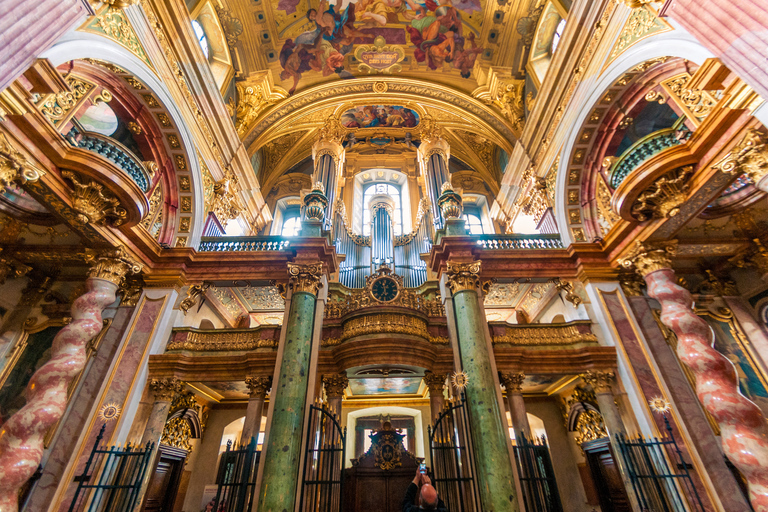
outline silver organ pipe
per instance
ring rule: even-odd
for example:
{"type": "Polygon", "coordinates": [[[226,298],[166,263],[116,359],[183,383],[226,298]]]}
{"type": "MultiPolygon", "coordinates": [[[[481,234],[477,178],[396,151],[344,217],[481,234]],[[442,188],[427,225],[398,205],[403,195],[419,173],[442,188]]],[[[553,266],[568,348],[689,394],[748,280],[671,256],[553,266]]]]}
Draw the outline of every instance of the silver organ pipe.
{"type": "Polygon", "coordinates": [[[430,211],[429,200],[425,198],[420,201],[415,227],[410,234],[396,237],[394,245],[395,265],[394,269],[396,274],[403,276],[403,284],[407,287],[418,287],[427,281],[427,272],[426,263],[420,258],[420,254],[429,253],[432,245],[432,222],[430,211]]]}
{"type": "Polygon", "coordinates": [[[371,249],[370,238],[353,233],[349,227],[344,204],[339,199],[335,209],[333,224],[333,232],[335,236],[335,245],[337,253],[346,255],[345,259],[339,263],[339,282],[343,285],[350,288],[361,288],[365,286],[365,277],[371,275],[371,249]]]}
{"type": "Polygon", "coordinates": [[[390,267],[394,264],[394,232],[392,219],[392,215],[394,211],[394,201],[387,195],[375,195],[370,201],[368,206],[371,211],[371,252],[372,258],[371,263],[373,272],[384,264],[390,267]]]}

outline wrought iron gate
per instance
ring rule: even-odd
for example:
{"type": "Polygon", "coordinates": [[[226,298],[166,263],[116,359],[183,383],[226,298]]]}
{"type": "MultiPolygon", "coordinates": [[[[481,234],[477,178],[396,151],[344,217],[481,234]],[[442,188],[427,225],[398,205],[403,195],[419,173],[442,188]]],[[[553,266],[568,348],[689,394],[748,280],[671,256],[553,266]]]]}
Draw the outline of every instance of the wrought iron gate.
{"type": "Polygon", "coordinates": [[[641,437],[629,439],[620,434],[616,434],[621,456],[625,463],[632,486],[642,511],[665,512],[705,512],[703,505],[689,473],[688,467],[677,444],[665,414],[664,418],[669,437],[648,439],[641,437]]]}
{"type": "Polygon", "coordinates": [[[529,512],[563,512],[548,446],[544,438],[530,440],[524,436],[520,436],[514,449],[525,508],[529,512]]]}
{"type": "Polygon", "coordinates": [[[127,445],[121,450],[114,446],[99,448],[106,426],[105,424],[99,432],[82,474],[77,477],[78,486],[68,512],[82,511],[93,512],[130,512],[136,504],[154,445],[149,443],[143,449],[137,446],[127,445]]]}
{"type": "Polygon", "coordinates": [[[249,444],[238,447],[233,445],[232,441],[228,441],[226,451],[222,454],[216,480],[218,487],[213,509],[219,512],[250,512],[254,504],[255,484],[261,452],[256,449],[256,438],[252,436],[249,444]]]}
{"type": "Polygon", "coordinates": [[[306,450],[302,475],[302,483],[299,510],[303,512],[340,512],[343,504],[343,478],[345,459],[346,428],[342,428],[335,414],[332,413],[326,404],[310,406],[309,418],[305,442],[306,450]]]}
{"type": "Polygon", "coordinates": [[[466,398],[462,395],[461,400],[451,403],[437,418],[433,428],[428,428],[433,477],[432,481],[440,496],[452,512],[473,512],[481,510],[478,493],[476,489],[474,455],[469,419],[466,407],[466,398]]]}

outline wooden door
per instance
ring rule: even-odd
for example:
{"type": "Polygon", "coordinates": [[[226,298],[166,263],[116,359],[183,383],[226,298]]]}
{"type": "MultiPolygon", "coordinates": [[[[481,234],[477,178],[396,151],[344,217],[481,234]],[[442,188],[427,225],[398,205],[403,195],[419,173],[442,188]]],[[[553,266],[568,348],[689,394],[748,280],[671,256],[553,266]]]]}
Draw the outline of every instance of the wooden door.
{"type": "Polygon", "coordinates": [[[172,512],[175,498],[177,494],[187,454],[185,450],[160,444],[155,466],[146,493],[143,510],[145,512],[172,512]]]}
{"type": "Polygon", "coordinates": [[[584,451],[593,482],[596,486],[602,512],[631,512],[631,508],[624,484],[614,458],[609,439],[604,437],[581,445],[584,451]]]}

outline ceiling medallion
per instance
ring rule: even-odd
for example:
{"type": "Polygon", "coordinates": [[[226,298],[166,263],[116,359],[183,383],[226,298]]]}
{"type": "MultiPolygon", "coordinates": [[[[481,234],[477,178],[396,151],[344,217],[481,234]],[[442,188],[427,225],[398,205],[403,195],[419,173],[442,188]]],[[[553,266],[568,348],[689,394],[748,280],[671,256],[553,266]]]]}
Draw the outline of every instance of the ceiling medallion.
{"type": "Polygon", "coordinates": [[[375,82],[372,88],[374,93],[381,94],[383,94],[387,92],[388,88],[388,86],[386,82],[375,82]]]}

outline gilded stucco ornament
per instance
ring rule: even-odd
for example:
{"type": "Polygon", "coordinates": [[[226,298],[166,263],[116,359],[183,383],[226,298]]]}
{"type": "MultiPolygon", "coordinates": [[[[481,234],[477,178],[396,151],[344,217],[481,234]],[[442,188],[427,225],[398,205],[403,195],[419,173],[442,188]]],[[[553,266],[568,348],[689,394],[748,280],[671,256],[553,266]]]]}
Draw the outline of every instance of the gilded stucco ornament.
{"type": "Polygon", "coordinates": [[[236,83],[237,97],[237,104],[235,109],[236,119],[235,127],[241,139],[249,131],[260,114],[272,105],[288,96],[284,90],[273,86],[270,72],[262,72],[244,82],[236,83]]]}
{"type": "Polygon", "coordinates": [[[500,371],[499,375],[501,383],[503,384],[508,394],[509,393],[522,393],[522,386],[525,380],[526,375],[522,372],[513,372],[501,373],[500,371]]]}
{"type": "Polygon", "coordinates": [[[0,134],[0,185],[6,187],[16,183],[21,184],[38,181],[37,180],[46,173],[37,167],[29,163],[25,156],[15,149],[4,134],[0,134]]]}
{"type": "Polygon", "coordinates": [[[202,283],[197,285],[191,285],[187,290],[186,295],[179,305],[179,308],[185,316],[191,308],[197,303],[200,298],[204,296],[206,291],[210,288],[211,284],[209,283],[202,283]]]}
{"type": "Polygon", "coordinates": [[[325,211],[328,204],[328,199],[324,193],[324,185],[320,182],[316,182],[311,191],[304,196],[304,211],[306,220],[318,221],[322,221],[325,216],[325,211]]]}
{"type": "Polygon", "coordinates": [[[622,266],[628,269],[634,268],[642,277],[659,270],[671,268],[671,257],[674,256],[677,250],[677,241],[673,240],[662,243],[649,243],[645,244],[640,241],[636,241],[636,245],[629,255],[621,262],[622,266]]]}
{"type": "Polygon", "coordinates": [[[434,143],[441,139],[443,134],[442,128],[440,128],[433,117],[424,115],[420,121],[420,138],[422,142],[428,143],[434,143]]]}
{"type": "Polygon", "coordinates": [[[479,275],[481,268],[481,260],[468,263],[459,263],[448,261],[446,271],[448,279],[447,284],[453,294],[467,290],[475,290],[479,284],[480,279],[479,275]]]}
{"type": "Polygon", "coordinates": [[[346,131],[339,120],[334,115],[328,117],[323,125],[318,132],[318,141],[329,142],[339,142],[346,136],[346,131]]]}
{"type": "Polygon", "coordinates": [[[120,285],[128,273],[136,274],[142,271],[142,265],[133,259],[121,245],[115,249],[104,252],[96,256],[91,253],[88,254],[88,259],[93,262],[88,272],[88,277],[93,278],[106,280],[116,285],[120,285]]]}
{"type": "Polygon", "coordinates": [[[304,292],[316,295],[320,287],[322,287],[321,279],[323,274],[323,266],[321,262],[303,265],[292,263],[288,263],[288,272],[290,276],[289,284],[294,292],[304,292]]]}
{"type": "Polygon", "coordinates": [[[558,291],[565,291],[565,300],[571,303],[576,309],[583,302],[581,298],[576,294],[574,292],[574,288],[572,283],[568,281],[562,281],[558,278],[553,278],[552,281],[555,285],[558,291]]]}
{"type": "Polygon", "coordinates": [[[460,219],[462,214],[462,198],[459,194],[455,192],[450,182],[445,182],[442,187],[440,196],[438,199],[438,205],[443,215],[444,219],[460,219]]]}
{"type": "Polygon", "coordinates": [[[328,398],[338,398],[343,396],[345,390],[349,383],[347,376],[343,373],[336,374],[324,375],[322,378],[323,385],[328,398]]]}
{"type": "Polygon", "coordinates": [[[246,385],[249,389],[250,398],[264,398],[271,388],[272,384],[272,376],[263,376],[252,376],[246,377],[245,382],[246,385]]]}
{"type": "Polygon", "coordinates": [[[127,216],[127,212],[118,199],[101,184],[93,180],[83,180],[71,171],[64,170],[61,175],[72,183],[74,187],[71,193],[72,207],[77,214],[77,220],[83,224],[104,224],[107,220],[114,226],[118,226],[124,223],[127,216]]]}
{"type": "Polygon", "coordinates": [[[607,393],[611,392],[611,385],[616,375],[611,371],[590,371],[580,375],[583,381],[594,389],[595,393],[601,394],[602,393],[607,393]]]}
{"type": "Polygon", "coordinates": [[[183,390],[183,383],[178,378],[172,377],[173,378],[156,379],[154,378],[149,381],[149,387],[153,394],[155,402],[171,402],[173,398],[183,390]]]}
{"type": "Polygon", "coordinates": [[[224,228],[229,221],[235,219],[241,214],[242,210],[238,199],[234,192],[233,180],[230,178],[226,178],[214,184],[211,209],[224,228]]]}
{"type": "Polygon", "coordinates": [[[675,216],[679,211],[680,206],[686,202],[690,186],[689,179],[693,172],[693,166],[689,165],[667,173],[652,183],[646,190],[641,193],[633,204],[631,210],[631,216],[642,222],[650,219],[667,218],[675,216]]]}
{"type": "Polygon", "coordinates": [[[750,129],[742,140],[721,160],[714,167],[725,173],[738,175],[743,173],[751,178],[754,183],[758,183],[768,175],[768,137],[764,134],[755,129],[750,129]]]}

